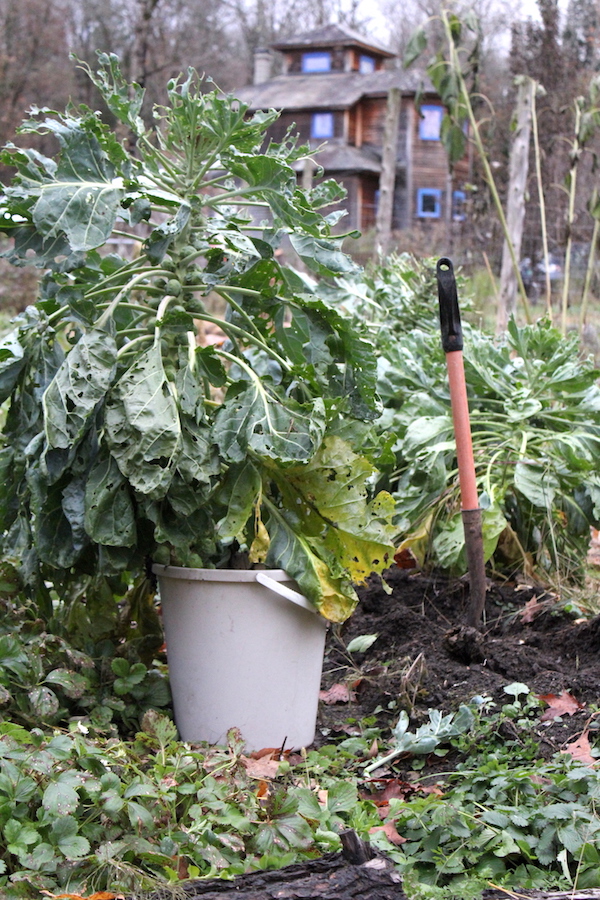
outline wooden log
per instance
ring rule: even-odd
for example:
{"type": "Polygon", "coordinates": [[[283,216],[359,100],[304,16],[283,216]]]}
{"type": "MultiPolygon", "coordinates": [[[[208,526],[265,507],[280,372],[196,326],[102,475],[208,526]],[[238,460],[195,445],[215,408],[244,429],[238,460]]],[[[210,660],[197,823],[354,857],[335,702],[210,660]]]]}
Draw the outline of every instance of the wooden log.
{"type": "Polygon", "coordinates": [[[341,835],[343,849],[341,853],[331,853],[317,859],[290,865],[278,870],[254,872],[237,877],[232,881],[215,880],[205,881],[195,880],[183,886],[187,900],[219,900],[228,893],[244,900],[408,900],[402,889],[400,876],[389,859],[358,838],[354,832],[348,831],[341,835]]]}

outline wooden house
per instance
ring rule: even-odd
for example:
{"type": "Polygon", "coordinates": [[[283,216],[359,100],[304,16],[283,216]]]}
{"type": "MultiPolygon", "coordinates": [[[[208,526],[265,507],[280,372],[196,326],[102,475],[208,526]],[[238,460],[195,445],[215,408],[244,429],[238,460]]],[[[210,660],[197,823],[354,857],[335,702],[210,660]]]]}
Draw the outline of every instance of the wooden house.
{"type": "Polygon", "coordinates": [[[254,83],[235,92],[252,110],[274,108],[281,111],[281,116],[270,132],[274,140],[281,140],[290,126],[313,148],[322,147],[316,158],[327,177],[332,177],[344,184],[348,195],[344,204],[349,215],[342,220],[343,228],[370,229],[375,223],[382,163],[382,150],[388,91],[393,87],[399,88],[401,97],[392,226],[396,230],[464,218],[464,185],[468,176],[467,160],[458,164],[450,177],[447,156],[440,140],[440,129],[444,111],[440,98],[430,89],[420,93],[419,109],[415,100],[422,85],[422,76],[393,67],[395,54],[344,26],[330,25],[275,44],[272,48],[283,56],[282,73],[271,78],[271,53],[266,49],[256,53],[254,83]]]}

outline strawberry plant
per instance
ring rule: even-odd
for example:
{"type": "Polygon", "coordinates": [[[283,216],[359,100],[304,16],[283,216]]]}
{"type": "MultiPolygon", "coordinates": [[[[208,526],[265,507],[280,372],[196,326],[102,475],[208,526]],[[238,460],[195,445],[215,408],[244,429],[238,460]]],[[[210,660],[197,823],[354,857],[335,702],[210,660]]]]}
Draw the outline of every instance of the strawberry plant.
{"type": "Polygon", "coordinates": [[[308,192],[297,188],[294,166],[308,151],[290,138],[264,146],[265,132],[276,112],[248,114],[244,105],[211,89],[191,71],[168,84],[168,107],[156,111],[156,130],[147,131],[139,115],[143,91],[122,81],[115,57],[100,54],[100,70],[88,73],[128,141],[121,139],[89,108],[68,109],[64,114],[39,111],[21,127],[22,134],[52,134],[60,147],[53,158],[9,144],[2,159],[17,171],[3,198],[0,229],[12,239],[11,262],[43,269],[40,298],[17,319],[14,330],[0,346],[0,399],[10,402],[0,452],[2,553],[19,567],[23,587],[51,615],[53,586],[60,598],[84,599],[93,622],[113,614],[114,600],[137,577],[137,607],[147,610],[151,587],[145,573],[149,561],[196,566],[228,566],[233,559],[285,568],[326,617],[343,621],[357,602],[352,584],[389,563],[392,501],[388,494],[373,495],[374,466],[351,448],[364,423],[377,415],[375,354],[366,332],[321,299],[319,287],[284,262],[288,253],[324,279],[354,270],[332,230],[339,214],[322,215],[318,210],[341,196],[339,186],[327,180],[308,192]],[[221,345],[199,346],[196,323],[217,324],[223,337],[221,345]],[[131,259],[113,252],[121,238],[138,243],[131,259]],[[216,299],[227,309],[223,320],[212,313],[216,299]]]}

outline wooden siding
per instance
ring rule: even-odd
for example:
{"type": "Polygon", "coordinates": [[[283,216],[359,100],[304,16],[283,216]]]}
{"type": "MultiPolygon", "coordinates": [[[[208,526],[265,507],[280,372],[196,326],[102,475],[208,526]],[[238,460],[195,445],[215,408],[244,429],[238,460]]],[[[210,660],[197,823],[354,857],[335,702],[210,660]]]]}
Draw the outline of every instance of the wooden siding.
{"type": "Polygon", "coordinates": [[[376,147],[381,147],[383,143],[383,135],[386,107],[387,102],[386,98],[366,98],[361,101],[362,111],[362,143],[376,147]]]}
{"type": "Polygon", "coordinates": [[[356,227],[363,232],[375,226],[377,206],[377,192],[379,188],[379,179],[376,177],[364,176],[360,179],[359,186],[359,192],[358,221],[356,227]]]}
{"type": "MultiPolygon", "coordinates": [[[[450,182],[448,160],[445,148],[440,140],[422,140],[419,133],[420,117],[413,100],[407,100],[408,107],[412,109],[412,125],[409,129],[410,140],[409,144],[411,179],[410,187],[411,197],[407,209],[413,221],[430,222],[448,220],[451,214],[452,204],[452,195],[455,190],[462,190],[469,177],[470,163],[468,154],[454,166],[452,181],[450,182]],[[441,191],[441,213],[439,219],[421,219],[417,214],[417,198],[419,189],[431,189],[441,191]]],[[[442,105],[434,100],[427,100],[428,105],[439,106],[443,109],[442,105]]],[[[412,224],[407,220],[407,225],[412,224]]]]}

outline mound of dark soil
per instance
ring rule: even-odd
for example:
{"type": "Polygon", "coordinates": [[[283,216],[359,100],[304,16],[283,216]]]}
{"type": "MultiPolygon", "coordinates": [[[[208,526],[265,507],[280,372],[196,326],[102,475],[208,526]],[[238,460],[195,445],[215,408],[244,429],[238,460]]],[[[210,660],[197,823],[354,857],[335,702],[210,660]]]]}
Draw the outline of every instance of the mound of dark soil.
{"type": "Polygon", "coordinates": [[[573,714],[539,724],[544,753],[550,755],[585,728],[590,718],[589,705],[600,701],[600,617],[590,620],[576,620],[558,611],[557,598],[540,588],[514,584],[490,585],[486,599],[485,622],[480,632],[463,626],[468,598],[467,582],[416,575],[394,566],[385,575],[388,591],[374,575],[360,591],[361,601],[356,612],[344,625],[330,630],[323,674],[323,690],[339,684],[350,690],[349,701],[333,703],[322,702],[319,719],[319,742],[333,731],[352,731],[353,721],[372,715],[382,727],[395,724],[400,710],[405,708],[416,725],[427,718],[427,709],[435,708],[449,713],[478,695],[489,697],[500,706],[512,700],[502,689],[513,682],[522,682],[538,695],[570,694],[583,705],[573,714]],[[356,636],[377,634],[377,639],[366,651],[349,654],[344,647],[356,636]]]}

